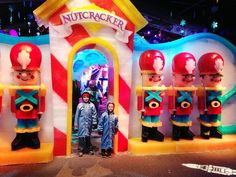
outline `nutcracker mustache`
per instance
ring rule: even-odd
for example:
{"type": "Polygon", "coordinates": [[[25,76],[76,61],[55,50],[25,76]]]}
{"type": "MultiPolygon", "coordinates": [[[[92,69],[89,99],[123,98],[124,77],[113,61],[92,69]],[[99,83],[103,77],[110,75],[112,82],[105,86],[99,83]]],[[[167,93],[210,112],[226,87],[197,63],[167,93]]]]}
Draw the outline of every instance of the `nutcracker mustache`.
{"type": "Polygon", "coordinates": [[[186,83],[193,82],[195,78],[195,77],[191,75],[190,76],[186,76],[183,78],[183,82],[188,82],[186,83]]]}
{"type": "Polygon", "coordinates": [[[149,81],[152,82],[160,82],[163,78],[163,76],[153,76],[149,78],[149,81]]]}
{"type": "Polygon", "coordinates": [[[196,76],[188,74],[186,75],[182,75],[184,76],[182,80],[184,82],[188,82],[186,83],[193,82],[195,78],[195,77],[196,76]]]}
{"type": "Polygon", "coordinates": [[[221,82],[223,75],[219,73],[215,74],[212,74],[210,75],[211,79],[209,79],[213,82],[221,82]]]}
{"type": "Polygon", "coordinates": [[[183,81],[188,83],[189,82],[193,82],[194,79],[192,78],[184,78],[183,81]]]}
{"type": "Polygon", "coordinates": [[[220,78],[212,78],[211,81],[214,82],[221,82],[222,79],[220,78]]]}

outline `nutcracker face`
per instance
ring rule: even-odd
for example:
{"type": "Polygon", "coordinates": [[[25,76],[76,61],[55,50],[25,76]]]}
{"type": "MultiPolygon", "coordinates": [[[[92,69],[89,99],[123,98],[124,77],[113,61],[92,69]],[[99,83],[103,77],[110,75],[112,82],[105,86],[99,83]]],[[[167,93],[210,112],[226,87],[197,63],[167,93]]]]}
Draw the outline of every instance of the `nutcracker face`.
{"type": "Polygon", "coordinates": [[[179,87],[183,87],[192,86],[195,78],[196,77],[192,74],[174,74],[173,77],[175,85],[175,86],[179,87]]]}
{"type": "Polygon", "coordinates": [[[146,86],[159,86],[160,83],[163,77],[162,75],[152,74],[144,74],[142,75],[143,79],[143,85],[146,86]]]}
{"type": "Polygon", "coordinates": [[[222,80],[222,76],[223,77],[221,74],[217,73],[215,74],[207,74],[202,77],[202,82],[204,86],[211,87],[215,87],[220,85],[222,80]]]}
{"type": "Polygon", "coordinates": [[[40,74],[38,70],[14,70],[13,72],[13,76],[14,82],[15,82],[20,85],[35,85],[37,84],[39,80],[40,74]]]}

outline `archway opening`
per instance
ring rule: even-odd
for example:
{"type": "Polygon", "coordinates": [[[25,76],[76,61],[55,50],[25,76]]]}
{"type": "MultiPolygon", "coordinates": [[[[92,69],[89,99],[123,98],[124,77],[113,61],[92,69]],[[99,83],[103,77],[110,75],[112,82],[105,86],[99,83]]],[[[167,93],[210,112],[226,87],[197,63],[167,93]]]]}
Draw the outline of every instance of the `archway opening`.
{"type": "MultiPolygon", "coordinates": [[[[114,49],[110,43],[102,39],[98,38],[87,38],[80,41],[74,45],[69,55],[68,68],[68,102],[67,123],[67,155],[71,155],[71,151],[72,129],[72,94],[73,86],[72,82],[73,78],[73,66],[74,59],[77,53],[79,53],[82,51],[86,51],[91,45],[95,46],[94,49],[95,50],[99,51],[101,54],[105,56],[107,62],[108,68],[109,77],[108,78],[108,100],[112,101],[116,104],[115,111],[116,115],[118,112],[119,107],[118,102],[118,88],[119,82],[118,77],[119,69],[118,56],[115,49],[114,49]]],[[[116,152],[117,146],[117,139],[115,139],[115,144],[114,149],[116,152]]],[[[94,64],[96,63],[92,63],[90,64],[94,64]]],[[[81,64],[80,61],[79,64],[81,64]]],[[[90,57],[92,56],[91,54],[90,57]]]]}
{"type": "Polygon", "coordinates": [[[106,107],[108,95],[108,91],[110,87],[113,88],[113,83],[108,84],[108,69],[113,67],[112,61],[108,67],[108,62],[106,58],[100,51],[93,49],[86,49],[76,53],[73,64],[73,82],[72,105],[72,153],[77,153],[78,145],[79,133],[81,137],[81,133],[78,132],[79,128],[81,128],[78,124],[78,117],[75,116],[77,110],[78,104],[82,105],[83,103],[81,96],[84,91],[88,91],[91,97],[91,101],[95,106],[97,114],[97,123],[92,126],[91,142],[93,146],[95,152],[99,150],[100,144],[100,135],[98,135],[97,128],[98,122],[100,121],[100,117],[103,112],[106,111],[106,107]]]}

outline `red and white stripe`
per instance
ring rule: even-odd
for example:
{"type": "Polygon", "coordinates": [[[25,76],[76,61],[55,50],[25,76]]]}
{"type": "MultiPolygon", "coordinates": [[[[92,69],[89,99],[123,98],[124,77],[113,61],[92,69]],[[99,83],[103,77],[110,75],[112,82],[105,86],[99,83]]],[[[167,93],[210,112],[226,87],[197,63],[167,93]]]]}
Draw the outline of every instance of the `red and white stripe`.
{"type": "MultiPolygon", "coordinates": [[[[118,145],[118,151],[126,151],[128,146],[128,128],[130,109],[129,111],[130,106],[131,84],[132,57],[133,49],[133,34],[131,35],[127,44],[119,41],[115,38],[115,30],[107,27],[102,28],[96,32],[92,31],[88,28],[82,25],[78,24],[72,26],[72,34],[65,38],[57,38],[57,32],[53,29],[53,25],[60,25],[61,23],[59,14],[68,12],[76,7],[82,7],[94,3],[99,6],[110,11],[115,11],[116,15],[120,16],[129,22],[127,25],[127,29],[134,32],[134,27],[119,9],[110,1],[105,2],[93,0],[79,0],[81,1],[74,0],[69,2],[58,10],[54,15],[50,17],[50,38],[51,54],[52,76],[53,98],[54,126],[54,147],[55,145],[54,154],[57,155],[66,155],[66,139],[67,117],[67,84],[67,68],[68,56],[74,44],[83,39],[90,37],[98,37],[109,42],[117,52],[119,65],[119,108],[118,112],[119,122],[118,145]]],[[[90,48],[94,48],[98,50],[102,50],[101,47],[95,45],[91,45],[90,48]]],[[[106,56],[109,60],[110,57],[106,56]]]]}

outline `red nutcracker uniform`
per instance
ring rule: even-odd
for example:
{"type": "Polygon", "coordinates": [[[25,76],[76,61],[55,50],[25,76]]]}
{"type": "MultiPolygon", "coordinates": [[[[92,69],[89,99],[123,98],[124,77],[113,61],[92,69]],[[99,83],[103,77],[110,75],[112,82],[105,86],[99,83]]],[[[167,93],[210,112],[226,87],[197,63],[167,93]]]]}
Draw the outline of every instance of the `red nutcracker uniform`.
{"type": "Polygon", "coordinates": [[[198,65],[199,72],[201,79],[202,83],[202,87],[199,87],[197,92],[198,98],[198,107],[200,114],[199,121],[201,125],[201,137],[205,139],[209,139],[211,137],[218,138],[222,138],[222,134],[218,129],[218,127],[221,123],[221,112],[222,108],[221,101],[221,97],[223,88],[220,84],[222,79],[222,72],[224,64],[224,60],[222,56],[217,53],[206,53],[199,58],[198,65]]]}
{"type": "Polygon", "coordinates": [[[41,54],[40,49],[36,46],[30,43],[23,42],[15,45],[11,50],[10,56],[12,65],[13,73],[14,80],[18,85],[11,86],[10,90],[11,100],[11,111],[14,113],[17,120],[17,124],[15,130],[17,134],[11,145],[13,150],[17,150],[25,147],[29,147],[35,149],[40,148],[40,141],[38,137],[38,133],[40,129],[38,121],[42,114],[45,110],[45,98],[46,88],[44,85],[38,86],[39,77],[41,60],[41,54]]]}
{"type": "Polygon", "coordinates": [[[141,71],[142,79],[142,87],[137,87],[138,104],[137,105],[138,109],[142,114],[141,118],[142,128],[142,142],[146,142],[150,139],[160,141],[164,141],[164,135],[156,129],[163,125],[160,121],[160,116],[163,106],[163,98],[165,87],[163,86],[160,87],[159,85],[162,79],[162,75],[165,62],[163,54],[159,51],[155,50],[148,50],[143,52],[140,58],[139,63],[141,71]]]}
{"type": "Polygon", "coordinates": [[[189,128],[192,124],[191,120],[190,119],[190,115],[193,109],[193,98],[195,90],[196,89],[192,86],[195,77],[195,73],[196,61],[193,55],[189,53],[185,52],[184,52],[177,54],[173,59],[172,66],[174,85],[174,87],[170,87],[168,90],[168,107],[171,114],[171,118],[170,119],[173,126],[172,137],[173,140],[177,140],[177,142],[180,138],[192,140],[194,136],[194,135],[189,129],[189,128]]]}

